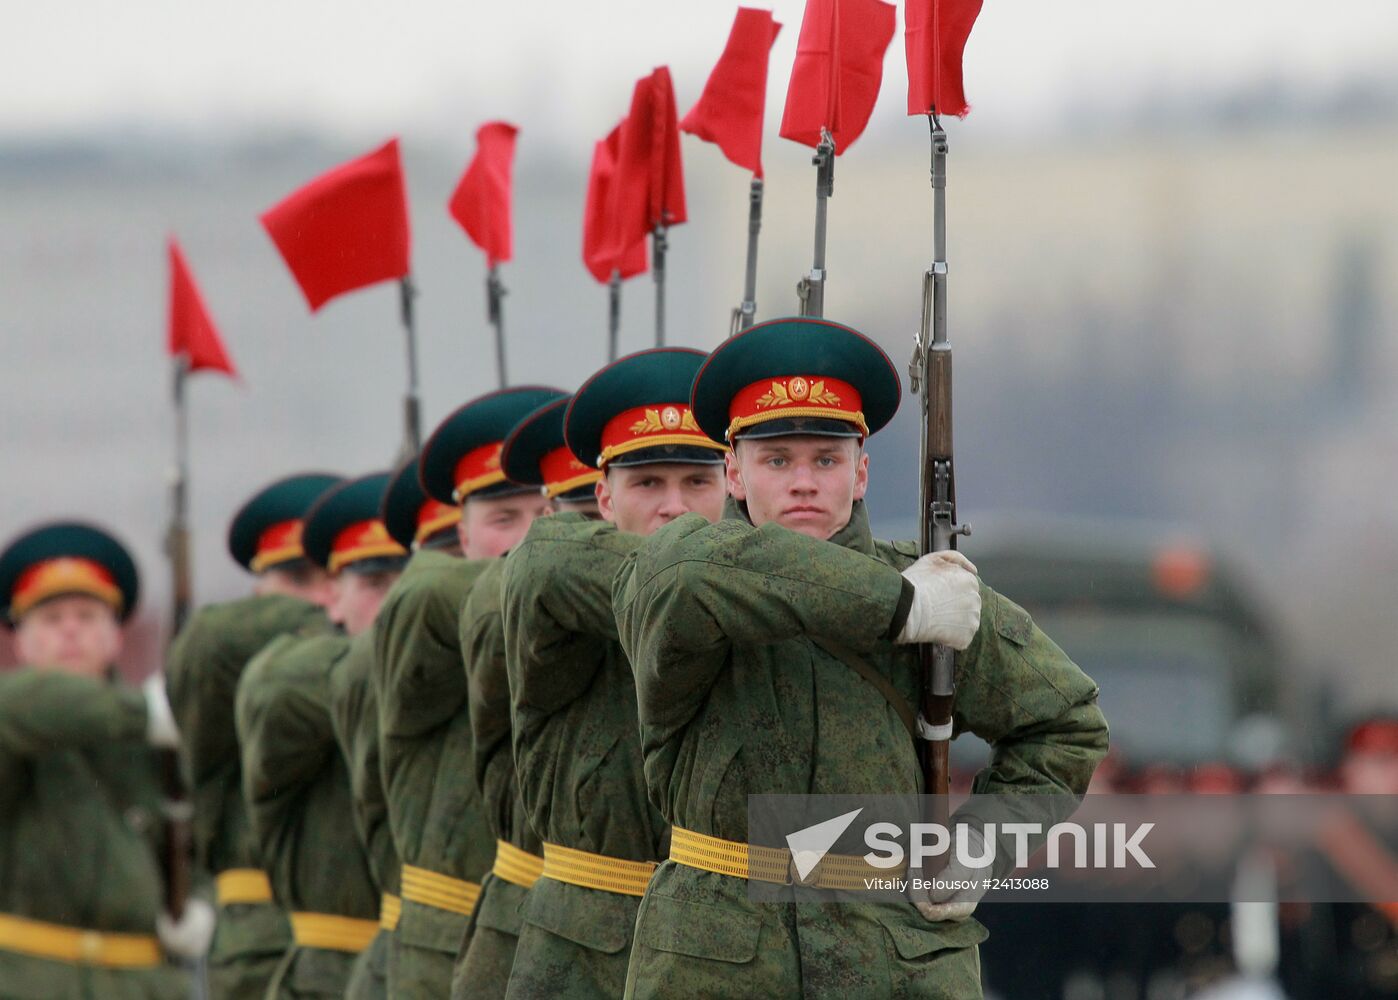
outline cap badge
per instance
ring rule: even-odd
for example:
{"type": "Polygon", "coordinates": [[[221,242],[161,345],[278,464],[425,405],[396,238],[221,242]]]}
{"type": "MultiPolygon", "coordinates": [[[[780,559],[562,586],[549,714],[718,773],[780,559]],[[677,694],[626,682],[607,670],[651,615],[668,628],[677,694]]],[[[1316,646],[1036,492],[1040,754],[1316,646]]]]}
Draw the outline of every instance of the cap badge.
{"type": "Polygon", "coordinates": [[[632,424],[629,429],[633,435],[654,434],[668,431],[673,432],[681,430],[702,433],[690,410],[668,405],[661,409],[645,409],[643,418],[632,424]]]}
{"type": "Polygon", "coordinates": [[[785,382],[773,381],[770,390],[756,400],[757,408],[764,409],[801,404],[805,405],[836,406],[840,405],[840,397],[835,392],[828,390],[824,380],[809,381],[802,376],[795,376],[785,382]]]}

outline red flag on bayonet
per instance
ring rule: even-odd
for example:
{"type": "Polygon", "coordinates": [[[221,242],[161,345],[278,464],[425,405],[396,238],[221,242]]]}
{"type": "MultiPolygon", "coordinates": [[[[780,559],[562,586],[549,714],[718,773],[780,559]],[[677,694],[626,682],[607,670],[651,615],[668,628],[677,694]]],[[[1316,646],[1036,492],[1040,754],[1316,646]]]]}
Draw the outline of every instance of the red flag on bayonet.
{"type": "Polygon", "coordinates": [[[168,255],[170,267],[170,295],[169,300],[168,351],[172,357],[186,357],[189,373],[205,370],[222,372],[237,379],[237,372],[217,330],[186,260],[173,235],[168,242],[168,255]]]}
{"type": "Polygon", "coordinates": [[[648,267],[644,237],[618,256],[613,249],[617,242],[610,192],[614,183],[623,122],[612,130],[607,137],[595,143],[585,204],[583,242],[583,257],[585,265],[596,280],[602,283],[608,282],[615,271],[624,279],[645,272],[648,267]]]}
{"type": "Polygon", "coordinates": [[[374,283],[405,277],[410,271],[410,235],[406,191],[396,137],[377,150],[325,173],[265,212],[260,218],[314,311],[336,296],[374,283]]]}
{"type": "Polygon", "coordinates": [[[493,267],[512,258],[512,234],[511,211],[512,167],[518,129],[509,123],[498,121],[485,124],[476,132],[477,152],[450,199],[449,211],[465,230],[472,241],[486,253],[489,266],[493,267]]]}
{"type": "Polygon", "coordinates": [[[761,151],[769,54],[781,27],[769,11],[739,7],[726,46],[712,72],[698,101],[680,123],[680,129],[706,141],[716,143],[731,162],[749,170],[757,177],[762,178],[761,151]]]}
{"type": "Polygon", "coordinates": [[[963,53],[969,35],[981,9],[983,0],[907,0],[905,7],[905,46],[909,85],[907,113],[911,115],[926,114],[934,110],[940,115],[964,117],[969,110],[963,88],[963,53]]]}
{"type": "Polygon", "coordinates": [[[880,90],[884,55],[895,31],[895,6],[878,0],[807,0],[780,131],[783,137],[814,147],[819,143],[822,126],[832,133],[838,155],[847,150],[864,131],[880,90]]]}
{"type": "Polygon", "coordinates": [[[612,200],[616,243],[611,247],[614,256],[642,241],[658,225],[673,226],[687,221],[676,107],[671,78],[667,67],[660,67],[636,83],[629,114],[622,124],[615,178],[608,197],[612,200]]]}

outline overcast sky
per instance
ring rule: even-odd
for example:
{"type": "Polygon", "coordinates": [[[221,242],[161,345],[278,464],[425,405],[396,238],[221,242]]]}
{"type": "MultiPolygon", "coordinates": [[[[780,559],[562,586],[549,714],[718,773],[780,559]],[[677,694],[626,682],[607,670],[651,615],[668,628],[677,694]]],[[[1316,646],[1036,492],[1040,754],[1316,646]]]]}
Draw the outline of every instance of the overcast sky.
{"type": "MultiPolygon", "coordinates": [[[[242,0],[234,4],[191,0],[64,0],[60,3],[7,3],[0,52],[0,135],[17,138],[65,136],[132,125],[203,129],[311,128],[359,140],[393,130],[433,138],[469,133],[482,118],[505,116],[568,141],[598,137],[625,111],[632,81],[655,64],[672,65],[682,112],[696,96],[727,35],[735,5],[715,0],[685,4],[652,0],[544,0],[485,3],[472,0],[242,0]]],[[[1088,94],[1108,106],[1154,94],[1185,96],[1276,79],[1324,88],[1358,77],[1390,82],[1398,75],[1398,3],[1382,0],[1176,0],[1162,4],[1137,0],[988,0],[967,49],[967,90],[982,125],[1016,128],[1057,115],[1088,94]]],[[[770,5],[785,26],[773,54],[768,132],[773,132],[795,47],[804,0],[780,0],[770,5]]],[[[905,90],[900,11],[899,33],[888,53],[880,116],[898,115],[905,90]]]]}

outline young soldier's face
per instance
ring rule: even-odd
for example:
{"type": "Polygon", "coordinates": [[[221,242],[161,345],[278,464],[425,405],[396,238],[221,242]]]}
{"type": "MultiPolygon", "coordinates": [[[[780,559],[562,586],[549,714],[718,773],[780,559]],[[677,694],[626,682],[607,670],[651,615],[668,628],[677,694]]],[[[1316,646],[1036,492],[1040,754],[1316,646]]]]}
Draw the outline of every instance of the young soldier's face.
{"type": "Polygon", "coordinates": [[[551,501],[537,493],[499,498],[468,498],[463,509],[463,516],[457,527],[464,557],[468,559],[496,558],[502,555],[521,541],[535,518],[549,514],[552,509],[551,501]]]}
{"type": "Polygon", "coordinates": [[[722,471],[719,465],[654,463],[634,466],[609,468],[596,487],[598,506],[603,518],[615,524],[619,530],[642,535],[649,535],[684,513],[695,512],[714,522],[721,517],[725,496],[722,471]]]}
{"type": "Polygon", "coordinates": [[[108,604],[98,598],[82,595],[59,596],[43,602],[30,610],[21,618],[16,630],[16,645],[21,661],[36,667],[99,678],[114,663],[122,648],[122,631],[115,612],[108,604]]]}
{"type": "Polygon", "coordinates": [[[363,574],[346,571],[338,574],[332,581],[333,598],[327,608],[327,613],[332,621],[342,626],[348,635],[355,637],[370,627],[397,573],[381,573],[363,574]]]}
{"type": "Polygon", "coordinates": [[[746,502],[750,519],[757,527],[771,521],[817,539],[829,539],[849,522],[854,501],[864,498],[868,482],[868,459],[857,439],[813,436],[788,436],[753,440],[740,440],[726,461],[728,489],[737,500],[746,502]]]}
{"type": "Polygon", "coordinates": [[[280,595],[294,597],[322,607],[328,607],[334,596],[334,587],[330,576],[320,567],[307,563],[292,570],[283,570],[274,567],[263,572],[257,579],[253,589],[256,595],[280,595]]]}

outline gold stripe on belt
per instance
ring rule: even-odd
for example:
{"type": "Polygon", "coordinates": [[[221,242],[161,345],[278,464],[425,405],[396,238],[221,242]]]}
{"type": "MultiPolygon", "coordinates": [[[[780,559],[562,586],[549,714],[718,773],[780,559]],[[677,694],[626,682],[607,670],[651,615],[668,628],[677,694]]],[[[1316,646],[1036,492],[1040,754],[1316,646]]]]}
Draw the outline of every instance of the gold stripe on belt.
{"type": "Polygon", "coordinates": [[[295,944],[300,947],[356,953],[363,951],[379,931],[380,927],[377,921],[353,918],[333,914],[293,911],[289,915],[295,944]]]}
{"type": "Polygon", "coordinates": [[[778,884],[794,884],[825,889],[866,890],[870,879],[888,879],[906,873],[906,865],[895,868],[876,868],[860,856],[826,854],[805,878],[798,877],[790,850],[783,848],[772,848],[725,840],[673,826],[671,840],[670,859],[681,865],[723,875],[778,884]]]}
{"type": "Polygon", "coordinates": [[[269,880],[265,872],[259,869],[242,868],[223,870],[215,878],[217,905],[265,903],[272,901],[273,897],[269,880]]]}
{"type": "Polygon", "coordinates": [[[396,930],[401,915],[402,905],[401,897],[388,893],[383,893],[381,899],[379,927],[390,932],[396,930]]]}
{"type": "Polygon", "coordinates": [[[543,877],[578,886],[632,896],[643,896],[657,864],[615,858],[545,842],[543,877]]]}
{"type": "Polygon", "coordinates": [[[402,899],[470,917],[474,909],[481,890],[480,884],[405,864],[402,868],[402,899]]]}
{"type": "Polygon", "coordinates": [[[525,851],[503,840],[496,840],[496,854],[492,872],[497,878],[525,888],[530,888],[543,873],[545,862],[543,858],[525,851]]]}
{"type": "Polygon", "coordinates": [[[160,946],[156,936],[99,932],[43,922],[0,913],[0,949],[67,963],[121,969],[155,968],[164,962],[160,946]]]}

